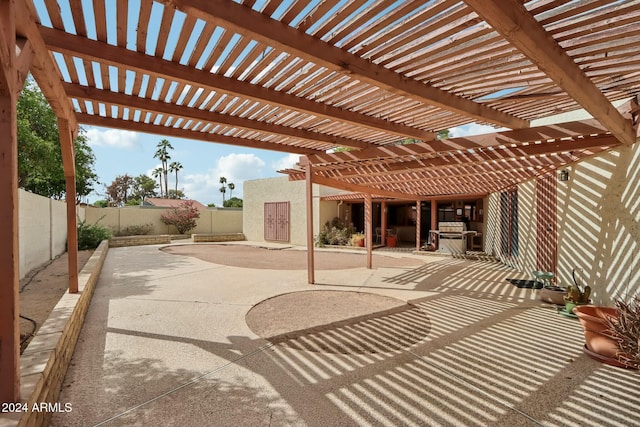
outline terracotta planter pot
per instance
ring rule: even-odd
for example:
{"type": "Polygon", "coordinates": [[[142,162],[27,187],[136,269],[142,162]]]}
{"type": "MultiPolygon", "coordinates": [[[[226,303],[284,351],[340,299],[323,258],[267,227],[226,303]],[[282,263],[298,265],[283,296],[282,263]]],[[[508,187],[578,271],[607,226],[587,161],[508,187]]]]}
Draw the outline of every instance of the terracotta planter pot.
{"type": "Polygon", "coordinates": [[[546,302],[558,305],[565,305],[564,297],[567,293],[566,288],[562,287],[548,286],[541,289],[540,294],[540,301],[546,302]]]}
{"type": "Polygon", "coordinates": [[[575,307],[573,311],[578,317],[584,329],[585,340],[587,349],[604,357],[609,358],[615,358],[617,351],[617,340],[609,333],[606,318],[617,318],[618,312],[617,308],[596,306],[590,305],[581,305],[575,307]]]}

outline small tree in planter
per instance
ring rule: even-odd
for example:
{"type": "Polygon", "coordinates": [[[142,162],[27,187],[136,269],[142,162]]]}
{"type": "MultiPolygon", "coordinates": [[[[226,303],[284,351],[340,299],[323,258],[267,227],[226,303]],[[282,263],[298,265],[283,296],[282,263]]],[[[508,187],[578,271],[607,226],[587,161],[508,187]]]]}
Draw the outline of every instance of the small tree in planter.
{"type": "Polygon", "coordinates": [[[195,228],[197,224],[197,220],[200,216],[199,210],[194,206],[193,201],[183,201],[180,205],[165,212],[161,216],[161,220],[164,224],[175,226],[179,234],[184,234],[195,228]]]}

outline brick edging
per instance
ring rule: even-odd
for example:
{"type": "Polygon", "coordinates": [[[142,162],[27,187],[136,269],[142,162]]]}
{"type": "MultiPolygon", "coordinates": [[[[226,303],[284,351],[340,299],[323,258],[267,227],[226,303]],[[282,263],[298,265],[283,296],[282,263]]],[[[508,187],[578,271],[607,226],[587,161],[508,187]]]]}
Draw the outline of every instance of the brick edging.
{"type": "Polygon", "coordinates": [[[58,403],[58,397],[80,333],[92,296],[109,248],[109,241],[103,240],[78,275],[78,293],[74,294],[65,293],[61,298],[20,358],[21,374],[20,402],[26,405],[27,411],[12,425],[23,426],[45,426],[49,424],[54,409],[65,410],[64,403],[58,403]],[[34,405],[44,404],[54,404],[45,411],[33,411],[34,405]]]}

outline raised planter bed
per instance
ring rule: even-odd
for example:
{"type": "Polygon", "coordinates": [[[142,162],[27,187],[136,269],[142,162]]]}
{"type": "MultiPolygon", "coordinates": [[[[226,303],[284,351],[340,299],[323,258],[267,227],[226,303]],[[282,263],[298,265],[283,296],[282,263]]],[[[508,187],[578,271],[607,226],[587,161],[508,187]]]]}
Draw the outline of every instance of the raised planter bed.
{"type": "Polygon", "coordinates": [[[133,246],[142,245],[163,244],[167,244],[171,243],[171,235],[138,235],[136,236],[132,236],[114,237],[109,240],[109,247],[118,247],[133,246]]]}
{"type": "Polygon", "coordinates": [[[243,233],[202,233],[198,234],[192,234],[191,238],[193,242],[217,242],[238,241],[242,241],[246,240],[246,239],[243,233]]]}

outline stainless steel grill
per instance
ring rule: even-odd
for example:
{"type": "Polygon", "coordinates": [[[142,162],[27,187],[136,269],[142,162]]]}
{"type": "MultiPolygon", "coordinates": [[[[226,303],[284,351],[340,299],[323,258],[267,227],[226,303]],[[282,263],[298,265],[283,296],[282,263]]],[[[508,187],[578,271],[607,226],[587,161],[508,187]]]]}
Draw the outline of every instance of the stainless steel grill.
{"type": "Polygon", "coordinates": [[[462,254],[466,253],[467,245],[467,237],[470,235],[475,235],[477,231],[468,231],[465,222],[440,222],[438,225],[438,230],[434,232],[438,235],[438,251],[442,253],[462,254]]]}

